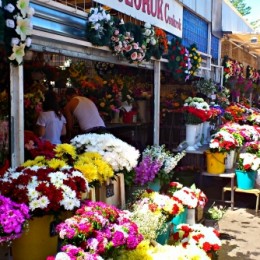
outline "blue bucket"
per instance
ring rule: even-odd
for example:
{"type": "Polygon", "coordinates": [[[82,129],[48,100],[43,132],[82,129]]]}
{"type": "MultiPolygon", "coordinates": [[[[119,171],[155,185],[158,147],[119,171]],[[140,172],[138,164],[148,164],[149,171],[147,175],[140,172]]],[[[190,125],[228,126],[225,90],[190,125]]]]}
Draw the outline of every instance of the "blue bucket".
{"type": "Polygon", "coordinates": [[[244,171],[236,169],[235,171],[236,175],[237,183],[237,187],[241,189],[248,190],[253,189],[255,185],[256,173],[256,171],[244,171]]]}
{"type": "Polygon", "coordinates": [[[152,189],[154,191],[160,192],[159,191],[161,188],[161,184],[159,179],[157,178],[155,178],[153,182],[149,182],[148,184],[148,188],[152,189]]]}
{"type": "Polygon", "coordinates": [[[183,212],[177,215],[173,218],[171,222],[172,222],[173,226],[173,231],[174,233],[177,232],[177,227],[179,224],[183,224],[187,222],[187,208],[185,208],[183,212]]]}
{"type": "Polygon", "coordinates": [[[156,241],[162,245],[166,245],[168,242],[171,232],[171,222],[169,221],[170,222],[165,222],[164,225],[164,227],[166,230],[157,236],[156,241]]]}

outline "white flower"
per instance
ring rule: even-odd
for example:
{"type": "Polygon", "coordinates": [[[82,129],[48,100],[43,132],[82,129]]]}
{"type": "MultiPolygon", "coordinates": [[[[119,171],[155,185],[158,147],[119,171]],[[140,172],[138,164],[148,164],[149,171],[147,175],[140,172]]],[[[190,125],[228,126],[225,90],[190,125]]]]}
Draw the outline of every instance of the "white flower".
{"type": "Polygon", "coordinates": [[[11,46],[14,46],[19,44],[20,43],[20,39],[16,37],[14,38],[12,38],[11,41],[11,46]]]}
{"type": "Polygon", "coordinates": [[[21,64],[23,60],[24,54],[25,56],[24,48],[25,50],[25,44],[22,44],[18,45],[14,45],[12,49],[12,53],[13,52],[9,58],[11,60],[16,60],[18,64],[21,64]]]}
{"type": "Polygon", "coordinates": [[[146,22],[144,25],[145,28],[150,29],[152,28],[150,27],[152,27],[150,23],[146,22]]]}
{"type": "Polygon", "coordinates": [[[30,47],[32,43],[32,39],[29,37],[27,37],[25,42],[26,46],[26,47],[30,47]]]}
{"type": "Polygon", "coordinates": [[[26,18],[26,19],[21,18],[23,17],[18,16],[17,21],[16,33],[20,35],[21,36],[21,40],[24,41],[25,41],[25,40],[27,36],[32,34],[32,25],[30,19],[26,18]]]}
{"type": "Polygon", "coordinates": [[[29,0],[18,0],[16,5],[17,7],[20,11],[24,19],[26,17],[28,9],[29,9],[29,0]]]}
{"type": "Polygon", "coordinates": [[[35,14],[35,12],[34,8],[29,7],[27,11],[27,17],[30,18],[35,14]]]}
{"type": "Polygon", "coordinates": [[[60,252],[56,255],[55,260],[70,260],[71,259],[69,255],[63,252],[60,252]]]}
{"type": "Polygon", "coordinates": [[[7,19],[6,22],[6,26],[9,28],[15,28],[15,24],[14,20],[10,19],[7,19]]]}
{"type": "Polygon", "coordinates": [[[8,4],[3,8],[6,10],[10,13],[12,13],[15,9],[15,7],[10,3],[8,4]]]}

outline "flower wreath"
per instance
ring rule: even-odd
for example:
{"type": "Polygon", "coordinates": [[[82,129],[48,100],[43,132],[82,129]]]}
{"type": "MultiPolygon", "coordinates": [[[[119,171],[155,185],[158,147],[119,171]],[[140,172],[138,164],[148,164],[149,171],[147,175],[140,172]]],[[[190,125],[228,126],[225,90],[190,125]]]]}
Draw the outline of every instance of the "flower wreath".
{"type": "Polygon", "coordinates": [[[31,46],[31,38],[29,37],[32,33],[33,25],[32,27],[31,19],[34,13],[34,9],[29,6],[29,0],[3,0],[3,9],[5,22],[4,35],[4,39],[9,60],[15,65],[19,65],[23,62],[23,58],[27,49],[31,46]]]}
{"type": "Polygon", "coordinates": [[[202,60],[200,54],[198,53],[196,44],[192,44],[188,49],[189,53],[189,55],[191,63],[190,74],[192,75],[196,74],[195,73],[198,69],[200,67],[201,61],[202,60]]]}
{"type": "Polygon", "coordinates": [[[99,6],[95,8],[90,8],[90,12],[88,13],[87,20],[87,40],[93,44],[93,45],[100,46],[108,46],[110,42],[110,39],[112,35],[114,22],[113,19],[108,11],[104,10],[101,6],[99,6]]]}
{"type": "Polygon", "coordinates": [[[110,48],[115,55],[125,57],[129,62],[130,63],[140,63],[144,60],[145,54],[145,47],[138,44],[143,42],[143,35],[142,35],[140,27],[131,23],[123,24],[125,23],[121,20],[116,27],[111,38],[111,41],[110,48]]]}
{"type": "Polygon", "coordinates": [[[167,57],[168,61],[167,66],[173,78],[178,81],[182,81],[184,80],[186,81],[189,77],[190,76],[189,71],[191,67],[190,59],[188,50],[181,44],[181,40],[178,38],[175,39],[173,38],[170,45],[167,57]]]}

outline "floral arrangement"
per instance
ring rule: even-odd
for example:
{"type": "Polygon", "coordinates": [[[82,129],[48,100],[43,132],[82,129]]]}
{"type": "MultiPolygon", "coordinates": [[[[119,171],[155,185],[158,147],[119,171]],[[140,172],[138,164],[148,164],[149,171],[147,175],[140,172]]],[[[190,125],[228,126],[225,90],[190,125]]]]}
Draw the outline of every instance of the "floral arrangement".
{"type": "Polygon", "coordinates": [[[260,156],[260,142],[258,141],[251,141],[253,142],[249,142],[245,143],[245,152],[254,154],[258,156],[259,158],[260,156]]]}
{"type": "Polygon", "coordinates": [[[109,45],[111,34],[112,36],[113,27],[114,23],[113,18],[107,10],[103,9],[103,7],[99,6],[94,8],[90,8],[89,12],[87,15],[87,40],[93,44],[93,45],[100,46],[109,45]]]}
{"type": "Polygon", "coordinates": [[[135,204],[141,205],[148,204],[149,209],[153,212],[156,213],[161,213],[166,216],[166,220],[168,221],[172,219],[175,216],[183,212],[184,210],[182,203],[180,201],[170,197],[167,195],[161,194],[158,192],[151,190],[147,189],[139,195],[139,199],[137,196],[137,200],[135,204]]]}
{"type": "Polygon", "coordinates": [[[120,27],[115,29],[112,36],[111,37],[110,47],[112,51],[112,53],[118,56],[125,57],[129,62],[130,63],[141,63],[143,60],[145,56],[145,46],[141,46],[140,47],[139,42],[135,42],[135,39],[131,31],[127,31],[127,30],[122,19],[117,27],[120,27]]]}
{"type": "Polygon", "coordinates": [[[77,155],[76,149],[73,145],[65,143],[63,144],[57,144],[53,151],[54,155],[51,159],[43,156],[38,156],[33,160],[28,160],[22,165],[26,167],[39,166],[45,166],[57,170],[61,169],[61,168],[70,166],[75,168],[75,169],[80,171],[84,176],[90,185],[92,186],[96,184],[101,184],[107,181],[114,176],[114,172],[110,164],[105,161],[99,153],[95,152],[85,152],[77,155]]]}
{"type": "Polygon", "coordinates": [[[34,9],[29,6],[29,0],[7,0],[3,7],[4,11],[5,23],[5,27],[4,38],[8,55],[11,55],[7,58],[15,65],[19,65],[22,64],[24,55],[26,50],[31,46],[31,38],[29,37],[32,33],[32,29],[33,27],[31,21],[32,17],[34,14],[34,9]]]}
{"type": "Polygon", "coordinates": [[[207,211],[204,212],[204,215],[206,219],[216,220],[218,221],[223,218],[223,217],[227,210],[227,208],[221,205],[215,205],[215,201],[207,210],[207,211]]]}
{"type": "Polygon", "coordinates": [[[130,212],[129,217],[131,220],[137,224],[139,232],[143,235],[144,239],[151,240],[149,241],[155,240],[160,233],[164,231],[163,227],[166,221],[167,217],[166,215],[162,213],[162,210],[160,210],[159,206],[154,203],[153,203],[147,198],[140,198],[134,202],[129,208],[130,212]]]}
{"type": "Polygon", "coordinates": [[[210,108],[207,102],[205,102],[203,98],[193,97],[188,97],[185,101],[182,109],[184,113],[184,116],[186,124],[199,124],[210,119],[212,115],[211,112],[210,108]]]}
{"type": "Polygon", "coordinates": [[[48,159],[50,159],[54,157],[55,156],[54,151],[55,145],[54,145],[48,141],[45,141],[36,136],[32,131],[25,131],[24,134],[24,144],[26,156],[27,157],[26,160],[30,159],[34,159],[38,156],[44,156],[48,159]]]}
{"type": "Polygon", "coordinates": [[[243,64],[235,60],[230,59],[228,56],[225,56],[222,64],[224,68],[224,79],[225,81],[232,77],[239,77],[243,76],[244,71],[244,67],[243,64]]]}
{"type": "Polygon", "coordinates": [[[244,153],[240,153],[239,155],[237,169],[244,171],[257,171],[260,167],[260,158],[256,155],[251,153],[245,152],[244,153]]]}
{"type": "Polygon", "coordinates": [[[175,199],[176,199],[182,203],[182,204],[188,208],[195,208],[199,206],[203,209],[208,200],[206,195],[205,195],[203,191],[197,188],[193,185],[189,188],[190,187],[186,187],[181,184],[177,182],[171,182],[169,185],[168,189],[166,191],[167,194],[175,199]]]}
{"type": "Polygon", "coordinates": [[[168,40],[167,35],[164,30],[161,29],[157,27],[155,27],[155,34],[157,37],[159,45],[159,49],[161,53],[161,55],[169,53],[168,52],[168,40]]]}
{"type": "Polygon", "coordinates": [[[258,71],[252,67],[248,65],[246,69],[246,78],[252,80],[252,81],[257,83],[259,78],[260,78],[260,75],[258,71]]]}
{"type": "Polygon", "coordinates": [[[30,212],[33,216],[39,216],[37,215],[58,213],[64,210],[72,210],[80,206],[81,194],[87,192],[88,188],[88,184],[82,173],[71,167],[64,167],[58,170],[55,170],[51,168],[35,166],[33,167],[24,167],[10,168],[3,176],[0,181],[0,188],[2,195],[8,197],[18,203],[24,203],[29,206],[30,212]]]}
{"type": "MultiPolygon", "coordinates": [[[[123,249],[134,250],[143,239],[143,237],[140,233],[136,224],[130,220],[127,213],[103,202],[96,202],[86,201],[80,209],[78,209],[73,217],[67,219],[62,223],[57,226],[58,233],[63,245],[61,251],[65,252],[72,259],[81,256],[85,258],[92,254],[98,255],[104,258],[109,257],[115,258],[118,250],[123,249]]],[[[89,259],[96,259],[94,258],[86,258],[89,259]]]]}
{"type": "Polygon", "coordinates": [[[178,225],[178,231],[172,235],[172,241],[171,239],[173,245],[177,245],[182,244],[183,248],[189,245],[193,245],[198,247],[202,249],[207,253],[216,253],[221,247],[221,242],[219,236],[220,236],[219,232],[215,229],[211,227],[205,227],[204,225],[200,224],[196,224],[192,226],[191,226],[187,224],[182,224],[178,225]]]}
{"type": "Polygon", "coordinates": [[[189,79],[190,75],[190,70],[192,66],[191,63],[189,55],[189,51],[181,44],[181,40],[177,38],[175,39],[173,38],[169,47],[167,58],[168,60],[167,67],[171,74],[174,79],[178,81],[185,81],[189,79]]]}
{"type": "Polygon", "coordinates": [[[191,65],[191,67],[189,71],[190,73],[190,75],[194,75],[196,71],[197,71],[201,64],[202,58],[201,60],[201,55],[198,53],[196,44],[193,44],[188,48],[189,54],[191,65]]]}
{"type": "Polygon", "coordinates": [[[106,162],[110,164],[115,173],[126,172],[130,172],[137,165],[140,154],[140,152],[132,146],[123,141],[111,134],[104,134],[100,135],[96,134],[86,134],[82,135],[78,135],[69,142],[76,147],[77,153],[80,154],[84,152],[96,152],[100,154],[106,162]]]}
{"type": "Polygon", "coordinates": [[[240,147],[240,145],[237,141],[233,134],[229,133],[230,132],[223,130],[221,130],[219,131],[213,135],[212,136],[212,137],[209,144],[210,151],[214,153],[214,152],[218,152],[222,153],[232,151],[230,150],[234,150],[240,147]]]}
{"type": "Polygon", "coordinates": [[[143,151],[142,155],[142,159],[138,166],[134,168],[135,173],[134,182],[136,184],[144,185],[149,182],[152,182],[155,178],[159,179],[163,183],[167,183],[171,179],[173,174],[173,170],[177,165],[180,160],[187,154],[183,151],[174,155],[165,149],[165,145],[158,146],[157,144],[153,146],[149,146],[143,151]]]}
{"type": "Polygon", "coordinates": [[[4,243],[9,243],[18,238],[21,236],[23,231],[26,230],[27,222],[27,221],[30,217],[29,214],[29,210],[28,206],[23,203],[19,204],[4,196],[0,195],[0,245],[4,243]]]}
{"type": "Polygon", "coordinates": [[[217,92],[217,87],[215,83],[214,83],[212,79],[206,80],[208,79],[200,79],[200,80],[195,82],[194,85],[198,92],[207,96],[208,97],[209,97],[216,92],[217,92]]]}

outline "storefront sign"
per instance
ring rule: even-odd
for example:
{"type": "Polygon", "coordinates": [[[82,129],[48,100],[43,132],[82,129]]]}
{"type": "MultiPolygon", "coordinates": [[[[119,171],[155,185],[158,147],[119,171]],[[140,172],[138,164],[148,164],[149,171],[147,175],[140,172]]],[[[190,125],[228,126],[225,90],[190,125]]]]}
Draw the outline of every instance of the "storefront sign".
{"type": "Polygon", "coordinates": [[[164,30],[179,37],[182,37],[182,30],[183,10],[183,6],[178,3],[174,0],[114,0],[107,1],[109,0],[93,0],[99,3],[110,7],[120,12],[128,15],[139,20],[147,22],[164,30]]]}

